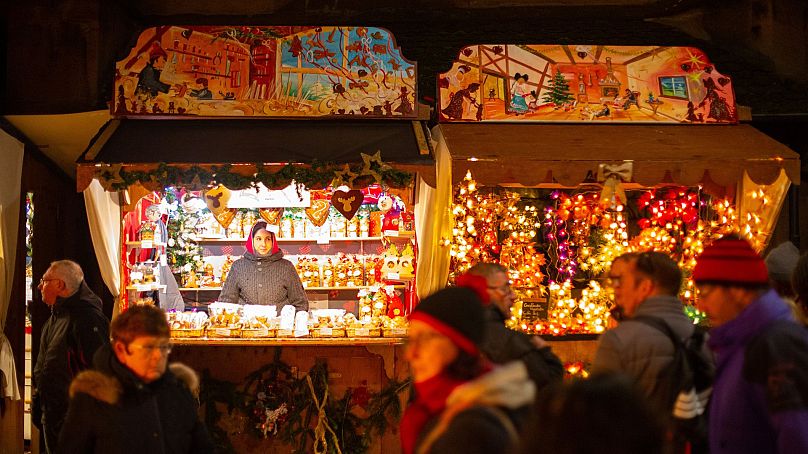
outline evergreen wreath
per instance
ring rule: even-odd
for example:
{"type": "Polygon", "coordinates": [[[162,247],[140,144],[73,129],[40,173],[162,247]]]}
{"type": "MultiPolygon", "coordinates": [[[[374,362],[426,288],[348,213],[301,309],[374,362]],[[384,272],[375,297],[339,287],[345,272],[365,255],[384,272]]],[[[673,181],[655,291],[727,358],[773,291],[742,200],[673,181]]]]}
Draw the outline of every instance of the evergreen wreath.
{"type": "Polygon", "coordinates": [[[391,380],[378,393],[370,392],[366,387],[350,388],[338,399],[330,394],[328,386],[328,367],[326,362],[318,361],[302,378],[296,378],[291,367],[280,359],[281,349],[276,348],[273,361],[248,374],[242,386],[212,378],[208,370],[203,371],[200,401],[204,411],[206,425],[219,452],[235,453],[227,432],[218,425],[222,413],[218,404],[225,404],[228,414],[239,413],[246,416],[251,425],[249,433],[258,438],[274,438],[290,446],[294,454],[317,453],[357,454],[366,452],[371,444],[372,437],[381,435],[392,425],[396,425],[402,413],[400,394],[411,387],[409,379],[403,381],[391,380]]]}

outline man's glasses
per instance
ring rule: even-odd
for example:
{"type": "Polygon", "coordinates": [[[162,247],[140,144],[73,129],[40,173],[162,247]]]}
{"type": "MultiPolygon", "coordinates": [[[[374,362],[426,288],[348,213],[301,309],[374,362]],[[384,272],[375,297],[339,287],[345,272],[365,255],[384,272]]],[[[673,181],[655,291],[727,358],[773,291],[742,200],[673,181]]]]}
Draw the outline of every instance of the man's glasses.
{"type": "Polygon", "coordinates": [[[507,293],[512,290],[511,289],[511,284],[510,282],[506,282],[506,283],[500,286],[487,286],[487,288],[491,290],[495,290],[499,291],[503,293],[507,293]]]}
{"type": "Polygon", "coordinates": [[[169,343],[168,344],[152,345],[142,345],[133,343],[128,346],[144,352],[148,355],[151,355],[154,351],[159,350],[161,354],[166,355],[170,353],[173,349],[173,345],[169,343]]]}
{"type": "Polygon", "coordinates": [[[46,279],[44,277],[39,280],[39,284],[37,285],[41,286],[46,285],[44,284],[50,281],[57,281],[61,279],[53,278],[46,279]]]}

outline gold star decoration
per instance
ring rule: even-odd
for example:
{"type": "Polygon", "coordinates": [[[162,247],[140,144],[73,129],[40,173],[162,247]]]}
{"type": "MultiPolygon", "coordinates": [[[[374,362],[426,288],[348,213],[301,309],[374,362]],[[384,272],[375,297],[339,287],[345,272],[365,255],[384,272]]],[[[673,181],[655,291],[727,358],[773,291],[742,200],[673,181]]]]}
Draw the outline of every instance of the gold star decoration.
{"type": "Polygon", "coordinates": [[[702,67],[705,63],[702,59],[702,55],[698,54],[691,53],[689,49],[688,50],[688,62],[696,69],[701,69],[702,67]]]}
{"type": "Polygon", "coordinates": [[[335,177],[331,183],[332,187],[337,187],[342,185],[346,185],[352,187],[354,181],[358,174],[352,172],[349,165],[345,164],[342,171],[334,171],[335,177]]]}
{"type": "Polygon", "coordinates": [[[122,169],[122,164],[114,164],[110,165],[105,165],[96,172],[100,177],[99,182],[105,190],[109,191],[113,190],[114,185],[124,183],[124,180],[120,173],[122,169]]]}
{"type": "Polygon", "coordinates": [[[687,77],[691,79],[692,81],[697,83],[701,82],[702,71],[697,71],[699,72],[694,71],[687,75],[687,77]]]}
{"type": "Polygon", "coordinates": [[[382,184],[382,178],[381,173],[392,168],[382,161],[380,149],[375,154],[371,155],[360,153],[364,164],[362,169],[360,175],[369,175],[373,177],[377,183],[382,184]],[[376,165],[374,169],[374,164],[376,165]]]}

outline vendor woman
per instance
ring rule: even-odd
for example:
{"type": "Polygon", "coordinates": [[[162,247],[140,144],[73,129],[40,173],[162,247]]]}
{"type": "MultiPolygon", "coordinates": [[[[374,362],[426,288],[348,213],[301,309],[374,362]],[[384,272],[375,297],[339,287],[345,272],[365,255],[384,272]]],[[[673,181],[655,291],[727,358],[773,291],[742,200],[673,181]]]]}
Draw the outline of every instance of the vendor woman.
{"type": "Polygon", "coordinates": [[[283,306],[289,304],[295,306],[297,310],[308,311],[308,301],[300,279],[294,266],[290,261],[283,258],[283,253],[278,246],[274,233],[268,230],[266,221],[258,221],[252,228],[246,243],[247,252],[239,259],[234,262],[228,274],[218,299],[222,302],[245,304],[276,305],[279,312],[283,306]]]}

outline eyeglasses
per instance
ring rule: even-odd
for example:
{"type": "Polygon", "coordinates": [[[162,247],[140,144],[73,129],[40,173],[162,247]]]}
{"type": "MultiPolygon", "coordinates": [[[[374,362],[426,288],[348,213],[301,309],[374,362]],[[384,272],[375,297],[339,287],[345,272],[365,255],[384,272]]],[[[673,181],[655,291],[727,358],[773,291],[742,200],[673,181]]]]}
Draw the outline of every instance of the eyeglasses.
{"type": "Polygon", "coordinates": [[[43,277],[43,278],[40,279],[39,282],[38,286],[42,286],[46,283],[50,281],[57,281],[62,279],[52,278],[47,279],[43,277]]]}
{"type": "Polygon", "coordinates": [[[417,347],[423,344],[428,341],[436,338],[445,337],[445,336],[437,332],[431,332],[415,336],[411,336],[407,337],[404,341],[404,346],[408,348],[417,347]]]}
{"type": "Polygon", "coordinates": [[[142,345],[133,343],[128,346],[143,351],[148,355],[151,355],[154,351],[159,350],[162,355],[166,355],[170,353],[173,349],[173,345],[169,343],[168,344],[152,345],[142,345]]]}
{"type": "Polygon", "coordinates": [[[511,291],[511,282],[506,282],[506,283],[500,286],[487,286],[488,289],[501,291],[503,293],[507,293],[511,291]]]}

